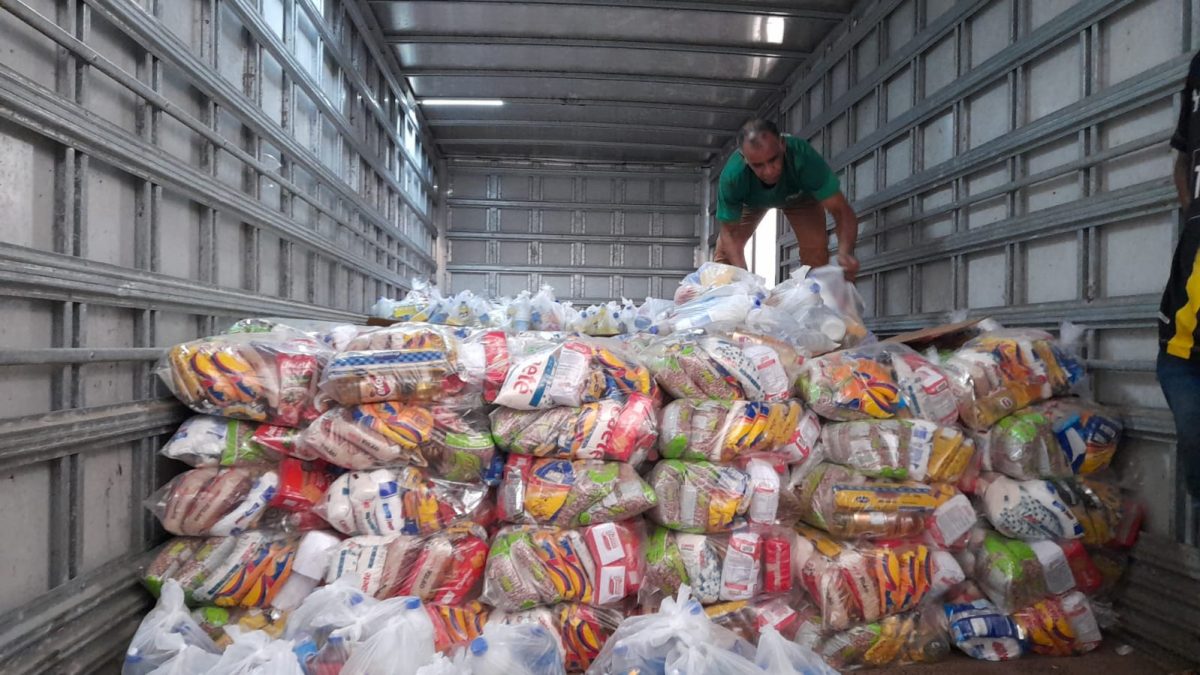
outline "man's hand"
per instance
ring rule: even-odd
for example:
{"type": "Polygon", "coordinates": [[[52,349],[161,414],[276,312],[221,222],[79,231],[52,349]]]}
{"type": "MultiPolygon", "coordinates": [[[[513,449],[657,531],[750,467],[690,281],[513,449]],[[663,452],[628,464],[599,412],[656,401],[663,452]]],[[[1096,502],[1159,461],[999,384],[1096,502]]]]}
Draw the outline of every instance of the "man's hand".
{"type": "Polygon", "coordinates": [[[837,262],[844,270],[844,275],[847,281],[854,282],[856,278],[860,265],[858,260],[852,253],[846,252],[839,252],[837,258],[837,262]]]}

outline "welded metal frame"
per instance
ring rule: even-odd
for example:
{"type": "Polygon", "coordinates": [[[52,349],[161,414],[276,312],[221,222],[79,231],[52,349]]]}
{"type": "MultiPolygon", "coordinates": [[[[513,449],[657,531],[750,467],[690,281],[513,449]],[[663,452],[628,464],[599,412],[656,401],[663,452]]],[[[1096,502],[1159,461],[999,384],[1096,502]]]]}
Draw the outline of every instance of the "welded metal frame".
{"type": "Polygon", "coordinates": [[[494,46],[525,46],[592,49],[596,48],[664,52],[697,53],[802,60],[812,56],[809,52],[791,49],[737,46],[686,42],[674,42],[627,39],[606,39],[516,36],[500,35],[451,35],[402,32],[388,32],[383,36],[390,45],[419,45],[424,44],[447,45],[494,46]]]}
{"type": "MultiPolygon", "coordinates": [[[[844,17],[843,13],[819,9],[805,8],[781,3],[765,2],[757,0],[752,3],[739,3],[716,0],[533,0],[526,2],[519,0],[455,0],[460,2],[493,5],[518,4],[525,5],[531,4],[553,6],[589,6],[697,11],[775,16],[835,22],[841,21],[844,17]]],[[[419,2],[428,0],[397,0],[401,2],[419,2]]]]}
{"type": "Polygon", "coordinates": [[[159,18],[180,8],[158,0],[65,0],[52,16],[42,16],[21,0],[0,5],[0,18],[54,49],[48,78],[34,81],[0,59],[0,118],[54,148],[50,246],[36,249],[0,241],[0,295],[51,307],[51,330],[44,345],[0,348],[0,369],[46,367],[52,399],[44,412],[0,419],[0,467],[12,472],[48,466],[50,490],[48,508],[48,592],[25,605],[0,611],[0,660],[8,673],[92,671],[122,652],[150,599],[135,583],[138,568],[163,533],[142,502],[166,477],[159,474],[158,447],[189,413],[168,397],[153,372],[167,318],[173,332],[185,325],[193,337],[210,334],[238,318],[257,315],[358,322],[375,297],[403,292],[410,277],[435,272],[435,148],[419,108],[355,0],[324,0],[321,10],[309,0],[283,0],[282,35],[275,33],[252,0],[194,0],[197,29],[189,45],[159,18]],[[99,567],[85,567],[83,530],[88,459],[115,450],[125,454],[131,544],[124,554],[99,567]],[[89,259],[93,161],[123,175],[133,200],[130,267],[89,259]],[[196,236],[191,279],[174,275],[160,255],[167,197],[191,210],[196,236]],[[301,15],[317,30],[317,54],[333,64],[349,105],[336,106],[293,53],[301,15]],[[295,128],[299,95],[306,96],[337,135],[333,164],[301,141],[295,128]],[[114,364],[133,377],[126,401],[89,402],[87,369],[114,364]],[[98,77],[131,95],[135,123],[131,129],[107,120],[91,106],[98,77]],[[133,62],[118,65],[94,41],[93,20],[102,20],[126,37],[133,62]],[[95,313],[132,323],[131,340],[121,347],[97,346],[95,313]],[[174,155],[163,146],[163,123],[170,119],[200,151],[192,161],[174,155]],[[198,114],[163,93],[167,70],[199,94],[198,114]],[[263,64],[268,56],[278,63],[280,110],[265,109],[263,64]],[[218,263],[225,237],[237,242],[241,275],[221,277],[218,263]],[[236,50],[243,70],[236,84],[218,71],[221,50],[236,50]],[[419,123],[417,155],[408,148],[400,125],[407,119],[419,123]],[[232,16],[239,26],[236,39],[226,43],[217,21],[232,16]],[[276,263],[276,285],[267,283],[267,253],[276,263]],[[277,235],[277,251],[262,251],[267,232],[277,235]],[[280,154],[278,166],[263,154],[268,144],[280,154]],[[237,121],[241,133],[222,128],[224,118],[237,121]],[[296,219],[303,206],[309,219],[296,219]]]}

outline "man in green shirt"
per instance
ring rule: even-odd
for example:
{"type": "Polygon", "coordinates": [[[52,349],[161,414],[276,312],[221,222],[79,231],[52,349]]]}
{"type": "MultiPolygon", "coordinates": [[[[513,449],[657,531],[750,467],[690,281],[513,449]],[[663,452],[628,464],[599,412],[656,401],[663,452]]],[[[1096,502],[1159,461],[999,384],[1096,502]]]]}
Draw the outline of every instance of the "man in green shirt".
{"type": "Polygon", "coordinates": [[[858,230],[857,216],[841,191],[839,181],[819,154],[803,139],[780,134],[775,124],[767,120],[755,119],[744,124],[738,135],[739,147],[726,163],[719,180],[717,215],[720,228],[714,261],[747,268],[744,250],[756,227],[770,208],[782,209],[795,234],[801,263],[816,267],[829,263],[829,243],[826,225],[826,212],[832,214],[837,229],[838,249],[837,263],[844,268],[848,279],[853,280],[859,267],[854,251],[858,230]]]}

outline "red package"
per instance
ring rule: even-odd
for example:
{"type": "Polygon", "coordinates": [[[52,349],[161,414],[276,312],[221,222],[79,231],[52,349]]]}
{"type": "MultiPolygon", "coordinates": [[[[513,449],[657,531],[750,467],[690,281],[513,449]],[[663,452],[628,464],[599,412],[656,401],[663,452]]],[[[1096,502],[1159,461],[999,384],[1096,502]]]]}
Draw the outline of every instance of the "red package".
{"type": "Polygon", "coordinates": [[[1132,548],[1136,543],[1145,515],[1145,507],[1141,502],[1131,499],[1125,499],[1122,503],[1120,518],[1112,539],[1106,545],[1110,547],[1125,549],[1132,548]]]}
{"type": "Polygon", "coordinates": [[[791,590],[792,586],[791,559],[791,548],[790,543],[786,538],[769,536],[762,540],[764,565],[762,591],[769,594],[780,593],[785,593],[791,590]]]}
{"type": "Polygon", "coordinates": [[[494,401],[505,381],[510,365],[506,334],[501,331],[489,331],[480,338],[483,345],[486,362],[484,386],[484,399],[489,403],[494,401]]]}
{"type": "Polygon", "coordinates": [[[612,447],[625,449],[622,457],[613,457],[619,461],[632,461],[632,458],[645,458],[657,442],[657,426],[654,422],[657,417],[655,399],[643,394],[633,392],[623,407],[612,429],[612,447]]]}
{"type": "Polygon", "coordinates": [[[297,450],[297,443],[300,433],[299,429],[280,426],[263,424],[256,427],[252,436],[252,441],[261,446],[272,450],[281,455],[296,456],[297,450]]]}
{"type": "Polygon", "coordinates": [[[425,608],[433,624],[435,647],[439,652],[445,652],[458,645],[468,643],[481,635],[489,612],[488,608],[477,601],[473,601],[455,606],[426,604],[425,608]]]}
{"type": "Polygon", "coordinates": [[[594,575],[593,603],[600,605],[611,603],[637,592],[641,584],[640,558],[639,554],[641,538],[638,531],[626,523],[605,523],[583,529],[584,539],[595,566],[594,575]]]}
{"type": "Polygon", "coordinates": [[[328,465],[321,460],[307,461],[286,457],[280,461],[278,470],[279,480],[279,488],[270,505],[276,507],[295,512],[307,512],[320,501],[329,487],[333,479],[328,470],[328,465]]]}
{"type": "Polygon", "coordinates": [[[489,549],[488,543],[477,537],[471,536],[456,543],[448,572],[446,576],[447,581],[439,588],[433,599],[437,604],[456,605],[465,602],[483,573],[489,549]]]}
{"type": "Polygon", "coordinates": [[[1078,540],[1069,540],[1057,543],[1064,553],[1072,572],[1076,587],[1080,591],[1088,595],[1092,595],[1102,587],[1104,578],[1099,568],[1095,565],[1082,542],[1078,540]]]}

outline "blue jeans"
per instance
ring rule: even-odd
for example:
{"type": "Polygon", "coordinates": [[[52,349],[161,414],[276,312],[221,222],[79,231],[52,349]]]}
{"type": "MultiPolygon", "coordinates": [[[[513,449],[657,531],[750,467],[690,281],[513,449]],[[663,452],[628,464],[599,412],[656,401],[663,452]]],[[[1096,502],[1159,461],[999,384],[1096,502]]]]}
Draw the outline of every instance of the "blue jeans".
{"type": "Polygon", "coordinates": [[[1200,500],[1200,363],[1176,357],[1160,351],[1157,361],[1157,377],[1175,419],[1179,468],[1183,472],[1188,490],[1193,499],[1200,500]]]}

